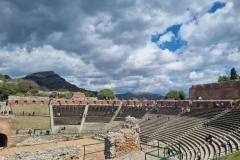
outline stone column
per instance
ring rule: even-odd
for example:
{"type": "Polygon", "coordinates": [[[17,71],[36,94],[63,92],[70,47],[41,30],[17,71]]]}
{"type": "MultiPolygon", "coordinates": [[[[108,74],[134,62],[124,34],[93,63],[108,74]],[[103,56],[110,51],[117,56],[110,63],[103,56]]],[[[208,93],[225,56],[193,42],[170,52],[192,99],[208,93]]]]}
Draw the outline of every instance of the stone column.
{"type": "Polygon", "coordinates": [[[54,133],[54,124],[53,113],[53,109],[51,101],[49,105],[50,112],[50,116],[51,128],[51,133],[54,133]]]}
{"type": "Polygon", "coordinates": [[[81,133],[83,129],[83,126],[85,122],[85,120],[87,116],[88,109],[89,105],[87,104],[85,107],[84,113],[82,119],[79,131],[81,133]]]}

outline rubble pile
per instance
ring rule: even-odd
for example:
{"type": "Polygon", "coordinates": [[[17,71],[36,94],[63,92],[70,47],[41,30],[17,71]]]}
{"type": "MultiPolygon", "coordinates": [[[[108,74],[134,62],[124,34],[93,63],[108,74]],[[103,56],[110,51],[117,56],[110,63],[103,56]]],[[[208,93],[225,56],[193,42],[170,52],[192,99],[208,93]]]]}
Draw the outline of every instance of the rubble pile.
{"type": "Polygon", "coordinates": [[[46,140],[42,139],[39,137],[31,137],[25,140],[20,143],[16,144],[16,146],[26,146],[39,144],[46,143],[50,143],[54,141],[55,140],[46,140]]]}
{"type": "Polygon", "coordinates": [[[61,146],[48,148],[43,151],[34,151],[36,152],[22,151],[16,152],[13,154],[8,155],[4,160],[11,160],[24,159],[44,160],[50,159],[53,160],[82,160],[81,154],[80,151],[80,147],[77,145],[64,145],[66,146],[61,146]]]}

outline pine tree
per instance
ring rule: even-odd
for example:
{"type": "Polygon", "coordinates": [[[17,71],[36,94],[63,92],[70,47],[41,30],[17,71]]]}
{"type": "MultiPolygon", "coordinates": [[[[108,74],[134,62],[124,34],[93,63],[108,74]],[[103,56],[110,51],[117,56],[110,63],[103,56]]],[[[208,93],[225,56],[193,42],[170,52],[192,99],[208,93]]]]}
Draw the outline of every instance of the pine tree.
{"type": "Polygon", "coordinates": [[[236,71],[235,68],[232,68],[231,71],[230,80],[233,80],[238,79],[238,76],[236,71]]]}

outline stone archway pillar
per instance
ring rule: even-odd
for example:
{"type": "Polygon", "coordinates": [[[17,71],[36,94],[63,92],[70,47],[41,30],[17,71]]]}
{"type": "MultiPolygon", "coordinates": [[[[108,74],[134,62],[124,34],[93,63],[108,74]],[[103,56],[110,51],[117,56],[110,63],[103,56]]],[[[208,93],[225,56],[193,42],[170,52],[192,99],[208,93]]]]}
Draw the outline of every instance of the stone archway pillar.
{"type": "Polygon", "coordinates": [[[0,124],[1,122],[0,128],[0,132],[1,136],[0,137],[1,139],[0,140],[3,140],[3,142],[6,138],[3,138],[6,136],[7,138],[7,140],[6,145],[10,145],[8,144],[12,143],[11,134],[12,136],[12,124],[10,120],[10,118],[6,117],[0,117],[0,124]]]}

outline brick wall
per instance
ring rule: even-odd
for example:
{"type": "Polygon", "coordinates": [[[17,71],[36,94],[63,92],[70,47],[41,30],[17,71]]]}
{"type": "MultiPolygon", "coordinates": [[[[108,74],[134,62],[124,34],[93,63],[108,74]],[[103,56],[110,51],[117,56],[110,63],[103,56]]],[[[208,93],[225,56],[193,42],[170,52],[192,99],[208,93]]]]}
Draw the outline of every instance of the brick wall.
{"type": "Polygon", "coordinates": [[[240,99],[240,80],[234,80],[232,81],[216,83],[202,84],[196,85],[192,85],[192,86],[189,90],[189,99],[191,100],[195,100],[199,97],[202,97],[202,100],[217,100],[236,99],[240,99]]]}
{"type": "Polygon", "coordinates": [[[12,125],[9,118],[7,117],[0,117],[0,121],[1,123],[0,128],[0,132],[1,134],[5,134],[7,137],[7,144],[12,143],[11,135],[12,133],[12,125]]]}

